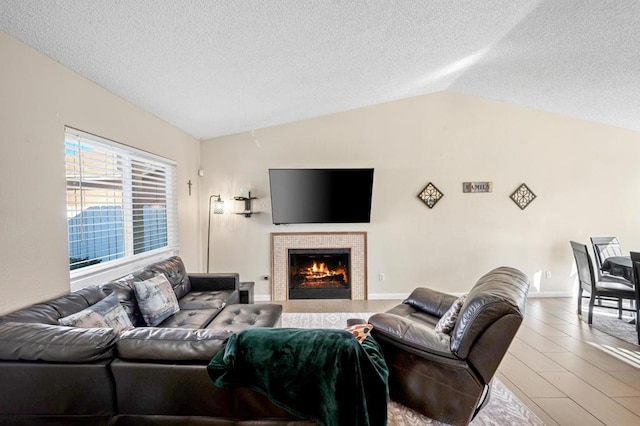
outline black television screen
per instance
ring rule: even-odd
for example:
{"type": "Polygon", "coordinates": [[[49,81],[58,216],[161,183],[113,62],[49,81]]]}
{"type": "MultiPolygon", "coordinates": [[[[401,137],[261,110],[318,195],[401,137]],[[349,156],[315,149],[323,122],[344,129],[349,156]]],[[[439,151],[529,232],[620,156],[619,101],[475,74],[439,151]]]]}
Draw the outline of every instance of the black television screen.
{"type": "Polygon", "coordinates": [[[273,224],[314,223],[370,223],[373,176],[374,169],[370,168],[362,169],[273,169],[269,170],[273,224]]]}

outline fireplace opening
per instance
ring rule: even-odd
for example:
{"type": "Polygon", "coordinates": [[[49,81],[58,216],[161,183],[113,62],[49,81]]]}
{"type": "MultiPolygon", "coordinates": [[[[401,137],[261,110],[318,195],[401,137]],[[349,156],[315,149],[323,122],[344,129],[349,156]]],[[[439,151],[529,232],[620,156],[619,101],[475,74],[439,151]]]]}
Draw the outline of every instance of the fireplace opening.
{"type": "Polygon", "coordinates": [[[350,249],[346,248],[342,249],[289,249],[289,299],[351,299],[350,270],[350,249]]]}

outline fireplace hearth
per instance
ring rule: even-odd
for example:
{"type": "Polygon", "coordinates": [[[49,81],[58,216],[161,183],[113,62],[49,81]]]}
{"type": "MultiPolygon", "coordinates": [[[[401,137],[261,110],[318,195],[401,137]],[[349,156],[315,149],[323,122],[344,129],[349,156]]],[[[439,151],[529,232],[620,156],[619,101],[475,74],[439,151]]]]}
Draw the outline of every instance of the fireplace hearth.
{"type": "Polygon", "coordinates": [[[351,299],[350,270],[350,248],[340,248],[334,249],[324,248],[322,249],[289,249],[289,278],[288,283],[289,299],[351,299]]]}

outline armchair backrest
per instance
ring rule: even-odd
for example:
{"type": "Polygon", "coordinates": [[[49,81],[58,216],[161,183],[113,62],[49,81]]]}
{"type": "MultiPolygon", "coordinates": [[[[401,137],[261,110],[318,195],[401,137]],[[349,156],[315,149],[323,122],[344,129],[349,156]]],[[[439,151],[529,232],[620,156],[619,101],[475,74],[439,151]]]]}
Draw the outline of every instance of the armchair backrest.
{"type": "Polygon", "coordinates": [[[515,335],[523,319],[529,286],[529,281],[526,275],[517,269],[508,267],[499,267],[482,276],[468,294],[459,315],[454,329],[451,334],[451,351],[460,358],[468,360],[480,373],[487,382],[491,379],[515,335]]]}

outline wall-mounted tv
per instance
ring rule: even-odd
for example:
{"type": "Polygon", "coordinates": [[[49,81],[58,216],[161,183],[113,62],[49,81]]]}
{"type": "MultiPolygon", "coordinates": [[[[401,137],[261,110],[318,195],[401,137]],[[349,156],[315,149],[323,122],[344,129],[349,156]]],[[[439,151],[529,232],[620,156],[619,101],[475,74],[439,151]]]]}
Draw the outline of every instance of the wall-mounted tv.
{"type": "Polygon", "coordinates": [[[307,169],[269,169],[272,213],[273,224],[320,223],[370,223],[373,177],[374,168],[307,169]]]}

